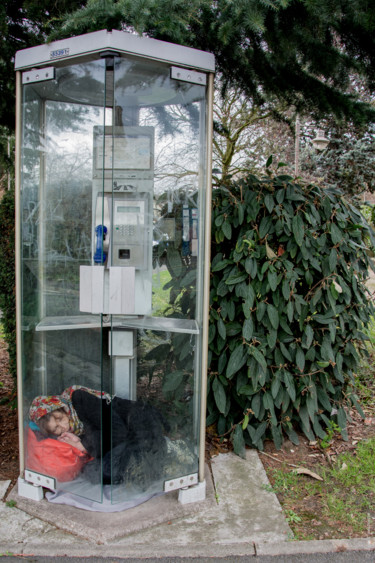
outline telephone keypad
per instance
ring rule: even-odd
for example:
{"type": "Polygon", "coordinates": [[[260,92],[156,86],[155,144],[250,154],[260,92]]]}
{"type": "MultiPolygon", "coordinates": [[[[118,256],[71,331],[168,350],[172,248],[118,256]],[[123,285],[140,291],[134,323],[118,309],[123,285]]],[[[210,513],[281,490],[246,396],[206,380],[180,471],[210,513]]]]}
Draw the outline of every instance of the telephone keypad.
{"type": "Polygon", "coordinates": [[[117,225],[116,224],[115,229],[117,232],[119,234],[123,236],[131,236],[131,237],[136,235],[136,229],[134,225],[117,225]]]}

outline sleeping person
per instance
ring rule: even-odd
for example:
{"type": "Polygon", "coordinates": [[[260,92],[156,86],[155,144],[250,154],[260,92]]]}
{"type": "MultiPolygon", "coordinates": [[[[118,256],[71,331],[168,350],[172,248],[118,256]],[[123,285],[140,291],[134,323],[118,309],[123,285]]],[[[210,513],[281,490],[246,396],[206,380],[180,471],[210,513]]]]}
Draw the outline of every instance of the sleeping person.
{"type": "Polygon", "coordinates": [[[158,410],[142,401],[132,401],[117,397],[112,398],[106,393],[81,386],[75,385],[64,390],[61,395],[39,396],[34,399],[29,411],[30,420],[36,424],[42,436],[54,438],[71,446],[88,455],[90,460],[83,469],[83,475],[93,482],[101,482],[102,478],[104,484],[134,483],[144,488],[150,483],[161,476],[163,464],[167,450],[166,440],[162,432],[167,425],[158,410]]]}

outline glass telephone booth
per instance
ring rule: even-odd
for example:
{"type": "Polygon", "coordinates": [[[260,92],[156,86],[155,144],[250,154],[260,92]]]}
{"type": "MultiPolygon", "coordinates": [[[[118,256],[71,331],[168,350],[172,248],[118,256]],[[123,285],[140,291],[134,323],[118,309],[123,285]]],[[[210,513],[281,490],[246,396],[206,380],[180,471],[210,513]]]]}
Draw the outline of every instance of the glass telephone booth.
{"type": "Polygon", "coordinates": [[[214,59],[211,54],[118,31],[101,31],[20,51],[16,55],[17,86],[16,167],[17,318],[20,437],[19,494],[40,500],[44,488],[101,503],[136,502],[154,494],[192,487],[204,490],[204,441],[208,319],[212,102],[214,59]]]}

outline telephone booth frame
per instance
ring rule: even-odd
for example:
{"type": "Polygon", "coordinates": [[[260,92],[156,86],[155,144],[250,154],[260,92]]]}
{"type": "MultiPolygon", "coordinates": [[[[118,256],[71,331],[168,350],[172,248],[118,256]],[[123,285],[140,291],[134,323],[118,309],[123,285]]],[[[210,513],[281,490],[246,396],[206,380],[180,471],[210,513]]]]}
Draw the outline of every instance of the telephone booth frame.
{"type": "MultiPolygon", "coordinates": [[[[205,428],[207,384],[210,253],[212,144],[214,59],[213,54],[124,32],[104,30],[19,51],[15,57],[16,81],[16,278],[18,398],[20,457],[19,495],[36,500],[43,498],[43,489],[65,491],[103,503],[103,475],[95,493],[85,485],[73,486],[30,462],[31,451],[29,409],[33,396],[59,395],[63,387],[82,385],[116,397],[136,402],[150,400],[167,420],[166,442],[170,461],[148,482],[152,494],[178,490],[181,503],[205,497],[205,428]]],[[[120,502],[122,488],[111,480],[111,502],[120,502]]],[[[128,500],[128,484],[123,499],[128,500]]]]}

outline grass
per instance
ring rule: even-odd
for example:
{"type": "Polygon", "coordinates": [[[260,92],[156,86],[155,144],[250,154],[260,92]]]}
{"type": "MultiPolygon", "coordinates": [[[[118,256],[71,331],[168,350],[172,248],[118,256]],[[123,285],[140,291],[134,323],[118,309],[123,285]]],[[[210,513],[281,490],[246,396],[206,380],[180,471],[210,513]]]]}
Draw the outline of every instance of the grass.
{"type": "Polygon", "coordinates": [[[314,471],[322,477],[324,481],[316,481],[292,471],[288,471],[285,467],[273,470],[270,475],[273,485],[267,489],[278,494],[285,516],[297,539],[312,539],[306,535],[306,522],[318,519],[318,529],[321,534],[323,529],[328,537],[340,537],[340,532],[344,537],[352,533],[356,535],[370,535],[375,533],[375,438],[372,439],[359,443],[355,455],[348,453],[340,454],[332,467],[320,466],[315,466],[314,471]],[[314,500],[310,507],[306,499],[314,500]]]}
{"type": "Polygon", "coordinates": [[[171,280],[171,276],[168,270],[161,270],[157,274],[153,274],[153,280],[152,278],[153,288],[153,294],[152,298],[153,310],[153,314],[157,316],[160,315],[162,316],[164,312],[169,306],[169,301],[170,289],[166,290],[163,289],[164,285],[171,280]]]}

